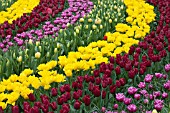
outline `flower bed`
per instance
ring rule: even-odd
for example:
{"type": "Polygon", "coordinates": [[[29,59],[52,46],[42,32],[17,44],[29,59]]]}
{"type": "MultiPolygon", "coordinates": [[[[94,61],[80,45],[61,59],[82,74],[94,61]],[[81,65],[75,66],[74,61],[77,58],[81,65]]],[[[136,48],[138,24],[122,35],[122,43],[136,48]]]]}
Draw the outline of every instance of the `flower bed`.
{"type": "MultiPolygon", "coordinates": [[[[106,27],[107,31],[111,31],[115,33],[106,32],[105,36],[97,33],[96,27],[92,25],[92,30],[89,36],[91,40],[83,41],[87,44],[82,44],[72,45],[78,43],[76,36],[82,37],[83,33],[78,25],[85,22],[86,17],[80,19],[74,32],[68,33],[69,29],[60,31],[56,39],[45,38],[38,42],[33,43],[30,41],[25,47],[26,51],[17,54],[18,58],[15,57],[21,65],[16,65],[24,70],[21,74],[19,69],[12,68],[8,68],[7,71],[6,79],[4,79],[0,82],[2,87],[0,97],[1,97],[0,108],[2,112],[12,111],[13,113],[26,112],[58,112],[62,113],[75,112],[97,112],[116,113],[137,112],[151,113],[153,112],[168,113],[169,107],[170,84],[169,81],[170,77],[169,74],[170,68],[169,63],[170,53],[169,40],[170,36],[169,31],[170,15],[168,6],[170,2],[165,0],[156,1],[152,0],[148,0],[149,3],[154,4],[155,8],[141,0],[135,1],[125,0],[126,10],[128,14],[126,18],[127,23],[118,23],[113,31],[108,27],[106,27]],[[7,73],[11,70],[15,69],[19,76],[7,73]],[[98,37],[92,42],[94,34],[98,37]],[[49,43],[53,43],[52,48],[48,47],[49,43]],[[27,65],[25,58],[30,57],[27,65]],[[24,68],[26,67],[30,68],[32,64],[33,70],[24,68]],[[65,73],[67,77],[60,74],[55,74],[58,73],[65,73]],[[69,37],[69,34],[74,34],[74,37],[69,37]],[[54,58],[56,61],[47,62],[54,58]],[[73,44],[71,42],[74,38],[76,39],[73,44]],[[74,51],[70,51],[69,47],[73,48],[74,51]],[[154,19],[156,15],[156,21],[152,22],[154,19]],[[153,14],[154,9],[157,15],[153,14]],[[12,88],[14,84],[17,88],[12,88]],[[34,63],[30,62],[31,58],[34,63]],[[65,38],[60,38],[61,35],[65,38]],[[20,90],[19,88],[24,89],[26,90],[20,90]],[[97,40],[101,38],[102,40],[97,40]],[[8,103],[12,105],[7,105],[8,103]]],[[[10,56],[14,56],[14,53],[8,52],[4,54],[8,56],[9,59],[7,63],[3,63],[3,69],[5,65],[10,66],[12,61],[10,56]]],[[[112,20],[105,19],[112,25],[112,20]]],[[[103,2],[97,1],[98,5],[103,4],[103,2]]],[[[17,47],[10,49],[17,51],[17,47]]],[[[97,23],[100,19],[96,19],[97,23]]]]}

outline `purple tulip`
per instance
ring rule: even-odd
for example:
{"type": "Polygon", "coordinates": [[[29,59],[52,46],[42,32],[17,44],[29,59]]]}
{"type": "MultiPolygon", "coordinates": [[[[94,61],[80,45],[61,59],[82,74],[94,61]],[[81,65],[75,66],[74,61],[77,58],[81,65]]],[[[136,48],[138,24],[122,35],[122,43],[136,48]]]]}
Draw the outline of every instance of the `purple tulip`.
{"type": "Polygon", "coordinates": [[[136,88],[131,86],[131,87],[128,88],[128,93],[132,95],[136,93],[138,89],[136,88]]]}
{"type": "Polygon", "coordinates": [[[162,78],[163,74],[159,73],[155,73],[156,78],[162,78]]]}
{"type": "Polygon", "coordinates": [[[140,82],[138,86],[140,88],[145,88],[146,86],[147,85],[143,82],[140,82]]]}
{"type": "Polygon", "coordinates": [[[168,97],[168,93],[164,92],[162,95],[162,98],[167,98],[168,97]]]}
{"type": "Polygon", "coordinates": [[[116,100],[122,102],[123,102],[123,101],[125,97],[123,93],[120,93],[116,94],[116,100]]]}
{"type": "Polygon", "coordinates": [[[131,104],[127,106],[128,111],[132,113],[137,111],[137,108],[135,104],[131,104]]]}
{"type": "Polygon", "coordinates": [[[150,82],[152,81],[153,75],[149,74],[148,73],[145,77],[144,81],[149,83],[150,82]]]}

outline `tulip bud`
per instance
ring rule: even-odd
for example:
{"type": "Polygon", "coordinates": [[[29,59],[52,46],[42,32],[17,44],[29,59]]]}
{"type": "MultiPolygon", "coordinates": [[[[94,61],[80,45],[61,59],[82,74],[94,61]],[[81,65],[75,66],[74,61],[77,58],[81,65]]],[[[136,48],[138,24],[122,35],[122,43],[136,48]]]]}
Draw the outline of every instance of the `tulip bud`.
{"type": "Polygon", "coordinates": [[[94,10],[96,7],[96,5],[94,5],[94,10]]]}
{"type": "Polygon", "coordinates": [[[47,57],[50,57],[50,53],[48,51],[47,53],[47,57]]]}
{"type": "Polygon", "coordinates": [[[40,52],[41,50],[41,46],[38,46],[39,50],[40,52]]]}
{"type": "Polygon", "coordinates": [[[89,17],[88,22],[92,22],[92,19],[90,18],[89,17]]]}
{"type": "Polygon", "coordinates": [[[118,14],[120,12],[120,8],[117,8],[118,14]]]}
{"type": "Polygon", "coordinates": [[[61,28],[59,32],[62,33],[63,30],[61,28]]]}
{"type": "Polygon", "coordinates": [[[57,48],[60,48],[60,44],[58,42],[57,44],[57,48]]]}
{"type": "Polygon", "coordinates": [[[121,13],[118,13],[118,16],[121,16],[121,13]]]}
{"type": "Polygon", "coordinates": [[[92,30],[90,30],[90,36],[92,34],[92,30]]]}
{"type": "Polygon", "coordinates": [[[116,17],[114,21],[117,22],[117,18],[116,17]]]}
{"type": "Polygon", "coordinates": [[[103,29],[103,25],[100,25],[100,29],[103,29]]]}
{"type": "Polygon", "coordinates": [[[92,25],[92,29],[96,29],[98,27],[96,25],[92,25]]]}
{"type": "Polygon", "coordinates": [[[32,38],[31,40],[30,38],[28,43],[31,45],[32,45],[32,41],[33,43],[32,38]]]}
{"type": "Polygon", "coordinates": [[[122,11],[124,8],[124,6],[122,4],[121,7],[122,11]]]}
{"type": "Polygon", "coordinates": [[[80,22],[84,22],[84,18],[80,18],[80,22]]]}
{"type": "Polygon", "coordinates": [[[10,61],[8,60],[7,59],[6,67],[8,67],[10,65],[10,61]]]}
{"type": "Polygon", "coordinates": [[[66,38],[67,35],[65,31],[64,30],[64,35],[66,38]]]}
{"type": "Polygon", "coordinates": [[[76,33],[79,34],[79,29],[76,29],[76,33]]]}
{"type": "Polygon", "coordinates": [[[22,61],[22,56],[18,56],[20,57],[17,57],[17,61],[20,62],[22,61]]]}
{"type": "Polygon", "coordinates": [[[36,52],[35,54],[35,58],[39,59],[41,55],[41,53],[40,52],[36,52]]]}
{"type": "Polygon", "coordinates": [[[114,9],[117,9],[117,6],[115,4],[114,9]]]}
{"type": "Polygon", "coordinates": [[[67,47],[70,47],[70,42],[68,42],[67,45],[67,47]]]}
{"type": "Polygon", "coordinates": [[[88,25],[87,26],[86,24],[85,29],[88,29],[88,25]]]}
{"type": "Polygon", "coordinates": [[[112,23],[112,19],[109,19],[109,23],[112,23]]]}
{"type": "Polygon", "coordinates": [[[56,47],[54,50],[54,53],[57,53],[58,51],[58,49],[56,47]]]}
{"type": "Polygon", "coordinates": [[[38,41],[36,41],[36,46],[39,46],[40,42],[38,41]]]}
{"type": "Polygon", "coordinates": [[[76,32],[74,32],[74,36],[76,37],[76,32]]]}

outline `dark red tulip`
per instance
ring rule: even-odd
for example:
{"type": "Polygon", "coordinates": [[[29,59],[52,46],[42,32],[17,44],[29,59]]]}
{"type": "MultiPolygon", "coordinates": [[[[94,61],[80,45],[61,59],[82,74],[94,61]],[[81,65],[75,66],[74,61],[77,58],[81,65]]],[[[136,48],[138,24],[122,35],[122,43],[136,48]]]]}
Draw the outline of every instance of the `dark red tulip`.
{"type": "Polygon", "coordinates": [[[69,84],[65,84],[64,86],[64,90],[67,92],[70,92],[71,90],[71,89],[69,84]]]}
{"type": "MultiPolygon", "coordinates": [[[[34,102],[34,106],[38,106],[36,107],[40,108],[42,103],[38,101],[36,102],[34,102]]],[[[24,107],[24,109],[25,109],[25,108],[24,107]]]]}
{"type": "Polygon", "coordinates": [[[114,68],[114,64],[111,63],[107,64],[107,65],[110,71],[112,71],[114,68]]]}
{"type": "Polygon", "coordinates": [[[99,85],[101,82],[101,78],[99,77],[98,76],[95,80],[96,85],[99,85]]]}
{"type": "Polygon", "coordinates": [[[36,99],[33,93],[30,93],[28,96],[30,101],[34,102],[36,99]]]}
{"type": "Polygon", "coordinates": [[[0,107],[0,113],[4,113],[4,112],[1,106],[0,107]]]}
{"type": "Polygon", "coordinates": [[[12,106],[12,113],[19,113],[19,108],[16,104],[16,106],[12,106]]]}
{"type": "Polygon", "coordinates": [[[128,73],[128,77],[132,79],[135,77],[135,71],[134,70],[130,70],[128,73]]]}
{"type": "Polygon", "coordinates": [[[76,100],[74,103],[74,107],[76,110],[80,109],[81,103],[80,101],[76,100]]]}
{"type": "Polygon", "coordinates": [[[113,94],[115,93],[116,89],[116,85],[111,85],[110,88],[110,93],[113,94]]]}
{"type": "Polygon", "coordinates": [[[121,82],[118,80],[116,80],[116,85],[119,89],[121,85],[121,82]]]}
{"type": "Polygon", "coordinates": [[[35,106],[30,109],[30,113],[40,113],[39,108],[36,106],[35,106]]]}
{"type": "Polygon", "coordinates": [[[65,102],[64,101],[63,97],[58,97],[57,100],[58,104],[61,105],[65,102]]]}
{"type": "Polygon", "coordinates": [[[106,91],[103,90],[102,93],[102,99],[105,99],[106,97],[106,91]]]}
{"type": "Polygon", "coordinates": [[[124,78],[120,78],[119,81],[123,87],[126,83],[126,79],[124,78]]]}
{"type": "Polygon", "coordinates": [[[58,92],[57,93],[57,88],[52,88],[51,91],[51,95],[53,96],[57,96],[58,92]]]}
{"type": "Polygon", "coordinates": [[[109,61],[110,59],[110,63],[114,64],[114,57],[110,57],[109,61]]]}
{"type": "Polygon", "coordinates": [[[100,72],[99,70],[94,70],[93,73],[94,76],[97,77],[99,76],[100,72]]]}
{"type": "Polygon", "coordinates": [[[118,65],[115,69],[116,75],[117,75],[121,74],[121,70],[119,66],[118,65]]]}
{"type": "Polygon", "coordinates": [[[89,106],[91,102],[90,97],[89,95],[85,95],[83,98],[83,102],[84,102],[86,106],[89,106]]]}
{"type": "Polygon", "coordinates": [[[78,89],[78,83],[76,82],[72,82],[72,88],[76,89],[77,87],[78,89]]]}
{"type": "Polygon", "coordinates": [[[64,103],[62,106],[62,109],[66,110],[65,111],[65,112],[69,112],[70,110],[70,105],[68,103],[64,103]]]}
{"type": "Polygon", "coordinates": [[[80,96],[78,92],[74,91],[73,94],[73,98],[76,100],[78,100],[80,96]]]}
{"type": "Polygon", "coordinates": [[[57,108],[57,103],[55,102],[51,102],[53,103],[50,103],[51,108],[54,110],[58,109],[57,108]]]}
{"type": "Polygon", "coordinates": [[[65,92],[65,90],[64,86],[60,86],[60,92],[63,93],[65,92]]]}
{"type": "Polygon", "coordinates": [[[93,91],[93,93],[95,97],[99,97],[101,94],[100,88],[96,86],[94,86],[93,91]]]}

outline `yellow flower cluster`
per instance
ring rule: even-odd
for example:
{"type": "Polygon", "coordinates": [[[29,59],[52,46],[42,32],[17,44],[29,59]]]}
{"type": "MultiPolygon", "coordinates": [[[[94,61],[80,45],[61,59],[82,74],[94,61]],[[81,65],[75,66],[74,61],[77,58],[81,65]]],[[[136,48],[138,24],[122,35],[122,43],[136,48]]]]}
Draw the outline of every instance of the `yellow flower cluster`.
{"type": "Polygon", "coordinates": [[[25,99],[28,99],[28,95],[31,93],[33,93],[33,90],[29,88],[31,87],[31,86],[36,89],[37,89],[40,87],[44,87],[44,89],[49,89],[52,82],[58,82],[56,83],[64,82],[66,77],[61,74],[57,74],[57,71],[50,70],[52,69],[58,64],[56,63],[58,62],[54,61],[47,62],[49,63],[39,65],[37,69],[38,69],[39,72],[37,73],[42,77],[37,77],[34,75],[30,75],[33,74],[33,70],[29,69],[25,69],[19,76],[15,74],[11,75],[7,80],[3,79],[4,80],[0,82],[0,107],[1,105],[4,110],[6,108],[7,104],[10,104],[15,105],[15,101],[21,96],[25,99]],[[4,100],[7,100],[5,103],[4,100]]]}
{"type": "Polygon", "coordinates": [[[127,36],[125,36],[123,37],[115,38],[115,39],[114,43],[110,43],[106,41],[100,40],[99,41],[90,43],[87,47],[79,47],[77,52],[69,52],[68,57],[64,56],[59,56],[59,60],[58,62],[61,67],[65,67],[63,69],[67,77],[68,76],[72,76],[72,71],[75,70],[80,71],[78,70],[83,70],[94,69],[96,64],[99,64],[103,62],[107,63],[108,61],[108,56],[116,56],[116,54],[118,54],[124,51],[124,52],[128,52],[128,48],[129,49],[131,45],[136,44],[138,44],[139,41],[131,38],[127,38],[127,36]],[[124,45],[121,47],[119,47],[123,41],[124,45]]]}
{"type": "Polygon", "coordinates": [[[120,23],[116,25],[116,32],[112,33],[108,32],[106,33],[107,39],[107,41],[100,41],[90,43],[87,47],[79,47],[77,52],[69,52],[68,57],[64,56],[60,56],[59,59],[58,64],[59,62],[60,67],[63,67],[63,71],[65,72],[66,76],[72,76],[72,71],[75,70],[77,71],[82,70],[94,69],[96,64],[100,64],[102,62],[108,62],[108,56],[112,56],[116,57],[116,54],[119,54],[123,52],[128,53],[130,46],[135,45],[133,44],[138,44],[139,40],[133,39],[136,38],[140,38],[144,37],[148,32],[149,34],[150,28],[149,23],[155,20],[155,16],[154,10],[153,12],[154,7],[150,5],[143,0],[124,0],[124,2],[127,8],[127,12],[129,16],[126,19],[127,22],[133,26],[130,26],[126,24],[120,23]]]}
{"type": "Polygon", "coordinates": [[[130,25],[125,24],[121,23],[117,24],[116,27],[116,31],[124,34],[128,35],[128,37],[141,38],[145,38],[143,37],[147,35],[146,34],[150,32],[150,28],[149,23],[150,23],[155,20],[156,13],[155,15],[154,11],[154,7],[150,5],[143,0],[125,0],[124,2],[127,8],[126,11],[128,14],[128,18],[127,16],[126,20],[130,25]]]}
{"type": "Polygon", "coordinates": [[[20,0],[16,1],[13,5],[12,3],[11,7],[6,9],[8,11],[1,11],[0,14],[0,24],[5,23],[3,22],[8,21],[10,23],[12,23],[12,21],[18,19],[16,18],[20,18],[23,14],[24,13],[31,13],[34,7],[35,7],[39,4],[40,0],[20,0]]]}

